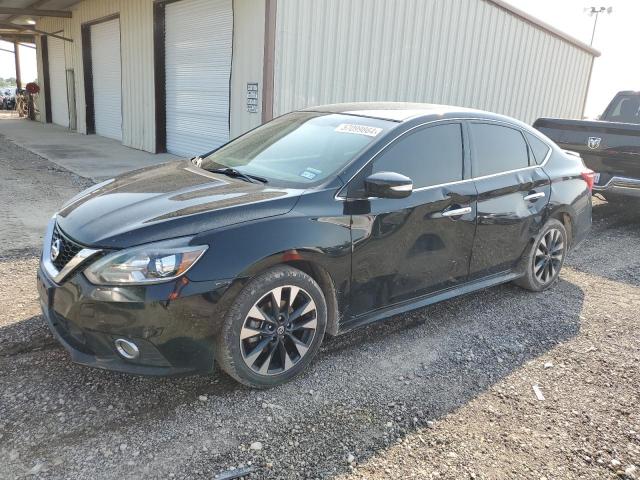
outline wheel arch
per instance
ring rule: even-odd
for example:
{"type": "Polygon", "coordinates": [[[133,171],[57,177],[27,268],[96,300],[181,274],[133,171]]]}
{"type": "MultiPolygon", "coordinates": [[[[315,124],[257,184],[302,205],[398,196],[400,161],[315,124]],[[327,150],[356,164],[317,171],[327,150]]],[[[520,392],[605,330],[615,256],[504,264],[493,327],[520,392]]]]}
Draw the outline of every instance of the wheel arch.
{"type": "Polygon", "coordinates": [[[335,281],[328,269],[323,266],[321,261],[323,254],[316,251],[305,249],[294,249],[277,253],[263,259],[252,265],[238,277],[243,279],[243,285],[251,279],[269,269],[278,266],[287,265],[302,271],[308,275],[316,281],[320,287],[324,295],[327,306],[327,324],[326,333],[332,336],[338,335],[341,313],[341,303],[338,297],[338,288],[335,281]]]}
{"type": "Polygon", "coordinates": [[[568,241],[569,246],[571,247],[573,242],[573,232],[574,218],[572,214],[568,208],[559,207],[551,212],[550,213],[548,218],[557,220],[561,222],[565,228],[567,233],[568,241]]]}

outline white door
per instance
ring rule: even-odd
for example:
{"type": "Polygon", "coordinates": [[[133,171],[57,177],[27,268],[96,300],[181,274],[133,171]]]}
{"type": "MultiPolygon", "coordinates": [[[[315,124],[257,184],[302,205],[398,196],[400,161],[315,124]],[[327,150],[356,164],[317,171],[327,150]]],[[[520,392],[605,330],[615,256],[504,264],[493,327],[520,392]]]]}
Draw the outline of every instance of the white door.
{"type": "Polygon", "coordinates": [[[165,11],[166,125],[166,144],[168,152],[183,156],[191,156],[204,153],[226,143],[229,138],[229,108],[233,21],[232,0],[181,0],[167,5],[165,11]]]}
{"type": "Polygon", "coordinates": [[[120,27],[119,19],[116,19],[96,24],[91,26],[91,52],[94,102],[95,134],[122,141],[121,70],[120,27]]]}
{"type": "Polygon", "coordinates": [[[49,79],[50,87],[52,123],[69,128],[69,113],[67,95],[66,68],[64,48],[64,41],[53,37],[48,37],[47,41],[48,51],[49,79]]]}

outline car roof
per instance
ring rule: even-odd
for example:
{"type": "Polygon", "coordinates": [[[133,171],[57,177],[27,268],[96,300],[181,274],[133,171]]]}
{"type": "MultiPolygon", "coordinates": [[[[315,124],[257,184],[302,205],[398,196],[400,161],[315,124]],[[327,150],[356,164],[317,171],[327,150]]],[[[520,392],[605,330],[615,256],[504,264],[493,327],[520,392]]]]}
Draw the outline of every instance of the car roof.
{"type": "Polygon", "coordinates": [[[355,103],[344,103],[323,105],[305,108],[303,111],[330,113],[336,113],[374,118],[397,122],[404,122],[424,117],[443,118],[454,118],[458,117],[473,118],[482,118],[507,121],[513,123],[521,123],[515,119],[490,112],[462,107],[445,105],[420,103],[396,102],[357,102],[355,103]]]}

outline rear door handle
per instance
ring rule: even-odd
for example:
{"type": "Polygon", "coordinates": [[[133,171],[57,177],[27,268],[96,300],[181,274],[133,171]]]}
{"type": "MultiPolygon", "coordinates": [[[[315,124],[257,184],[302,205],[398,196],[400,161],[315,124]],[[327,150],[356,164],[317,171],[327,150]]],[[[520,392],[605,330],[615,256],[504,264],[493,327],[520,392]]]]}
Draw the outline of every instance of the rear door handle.
{"type": "Polygon", "coordinates": [[[461,207],[463,208],[459,208],[451,210],[446,210],[442,212],[442,216],[445,217],[455,217],[464,215],[472,212],[472,208],[470,207],[461,207]]]}
{"type": "Polygon", "coordinates": [[[524,198],[525,201],[535,201],[539,199],[543,198],[546,196],[544,192],[537,192],[526,195],[524,198]]]}

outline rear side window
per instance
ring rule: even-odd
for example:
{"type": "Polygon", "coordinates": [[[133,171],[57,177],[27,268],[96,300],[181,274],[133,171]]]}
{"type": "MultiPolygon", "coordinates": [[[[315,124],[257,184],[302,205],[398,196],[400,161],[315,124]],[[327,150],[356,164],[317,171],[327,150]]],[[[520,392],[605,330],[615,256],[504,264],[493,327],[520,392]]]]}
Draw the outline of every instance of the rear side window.
{"type": "Polygon", "coordinates": [[[636,95],[620,95],[615,98],[607,110],[604,120],[615,122],[640,124],[640,96],[636,95]]]}
{"type": "Polygon", "coordinates": [[[529,151],[526,143],[520,131],[513,128],[493,124],[471,123],[470,127],[472,135],[473,149],[472,167],[474,176],[477,177],[499,173],[522,168],[529,167],[529,151]]]}
{"type": "Polygon", "coordinates": [[[374,161],[372,173],[387,171],[399,173],[412,179],[415,188],[437,185],[461,180],[463,176],[463,152],[461,124],[453,123],[424,128],[403,136],[386,150],[374,161]]]}
{"type": "Polygon", "coordinates": [[[535,162],[539,165],[543,163],[547,156],[551,148],[544,142],[535,136],[527,132],[525,132],[529,145],[531,148],[535,162]]]}

